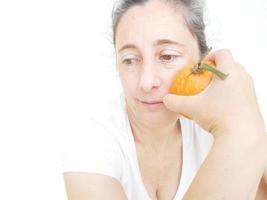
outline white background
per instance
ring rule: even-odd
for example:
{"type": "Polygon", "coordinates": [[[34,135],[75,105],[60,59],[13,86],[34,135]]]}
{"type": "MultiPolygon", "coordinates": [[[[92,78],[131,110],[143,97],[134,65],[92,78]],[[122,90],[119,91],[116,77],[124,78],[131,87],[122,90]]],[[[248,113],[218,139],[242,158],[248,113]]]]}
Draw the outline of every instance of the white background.
{"type": "MultiPolygon", "coordinates": [[[[15,0],[1,0],[0,5],[0,199],[39,199],[66,199],[61,171],[61,158],[62,142],[68,134],[85,130],[88,117],[100,107],[104,107],[104,103],[117,95],[120,90],[119,82],[115,69],[114,53],[112,48],[111,25],[111,16],[112,0],[91,1],[71,0],[48,0],[44,1],[28,0],[21,1],[15,0]]],[[[260,106],[266,122],[267,118],[266,68],[267,46],[267,5],[266,0],[208,0],[207,5],[207,35],[211,45],[216,49],[225,47],[231,49],[236,59],[245,66],[247,70],[254,78],[260,106]]]]}

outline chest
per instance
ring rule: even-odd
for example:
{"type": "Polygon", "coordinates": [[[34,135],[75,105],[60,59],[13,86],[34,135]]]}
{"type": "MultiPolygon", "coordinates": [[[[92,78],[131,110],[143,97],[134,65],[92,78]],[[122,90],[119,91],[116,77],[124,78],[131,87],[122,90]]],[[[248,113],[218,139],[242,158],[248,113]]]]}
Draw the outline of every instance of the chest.
{"type": "Polygon", "coordinates": [[[142,177],[143,183],[148,194],[152,200],[173,200],[178,188],[180,180],[182,168],[182,145],[181,147],[168,151],[165,155],[159,156],[155,154],[148,154],[141,151],[137,149],[137,152],[140,172],[142,177]]]}

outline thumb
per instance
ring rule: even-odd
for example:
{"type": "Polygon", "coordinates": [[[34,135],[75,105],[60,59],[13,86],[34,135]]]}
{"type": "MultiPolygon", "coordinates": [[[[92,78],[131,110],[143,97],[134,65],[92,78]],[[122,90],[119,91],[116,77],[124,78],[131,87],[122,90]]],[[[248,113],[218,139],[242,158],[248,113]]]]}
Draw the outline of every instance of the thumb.
{"type": "Polygon", "coordinates": [[[172,111],[180,114],[190,119],[192,119],[197,111],[198,100],[199,96],[198,95],[190,96],[180,96],[172,94],[168,94],[163,98],[163,102],[167,108],[168,109],[172,111]]]}

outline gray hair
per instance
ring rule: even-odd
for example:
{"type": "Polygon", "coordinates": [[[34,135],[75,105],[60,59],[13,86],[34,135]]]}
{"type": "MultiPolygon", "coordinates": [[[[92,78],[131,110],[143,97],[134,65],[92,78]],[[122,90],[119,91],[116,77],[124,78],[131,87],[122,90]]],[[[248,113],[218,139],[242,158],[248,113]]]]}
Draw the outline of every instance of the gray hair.
{"type": "MultiPolygon", "coordinates": [[[[178,6],[182,7],[185,12],[183,13],[184,15],[185,22],[188,28],[192,35],[196,37],[201,55],[201,57],[203,57],[208,53],[209,49],[207,45],[206,37],[205,32],[205,26],[203,16],[204,0],[161,0],[164,1],[170,4],[175,7],[178,6]]],[[[113,7],[112,16],[113,41],[113,42],[115,46],[116,38],[116,33],[117,27],[120,21],[120,20],[127,10],[128,10],[134,6],[138,6],[143,5],[149,1],[150,0],[122,0],[118,2],[118,4],[113,7]]]]}

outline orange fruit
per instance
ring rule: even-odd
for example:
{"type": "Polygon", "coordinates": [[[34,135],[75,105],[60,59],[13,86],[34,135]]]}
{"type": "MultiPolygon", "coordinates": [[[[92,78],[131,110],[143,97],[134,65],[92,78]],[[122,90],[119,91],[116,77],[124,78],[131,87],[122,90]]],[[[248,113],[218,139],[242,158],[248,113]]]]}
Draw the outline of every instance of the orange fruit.
{"type": "Polygon", "coordinates": [[[209,85],[212,80],[214,73],[222,79],[224,79],[228,76],[226,75],[215,68],[216,66],[214,62],[209,60],[200,63],[194,64],[190,64],[184,67],[180,70],[179,70],[174,79],[170,89],[170,93],[178,95],[189,96],[195,95],[203,91],[209,85]]]}
{"type": "MultiPolygon", "coordinates": [[[[170,93],[178,95],[186,96],[190,96],[195,95],[201,92],[208,87],[215,73],[220,79],[224,80],[228,75],[229,74],[225,74],[217,69],[216,70],[216,66],[214,62],[210,60],[206,60],[199,63],[193,64],[189,64],[178,71],[174,79],[170,89],[170,93]]],[[[179,113],[186,117],[190,119],[192,118],[181,113],[179,113]]]]}

